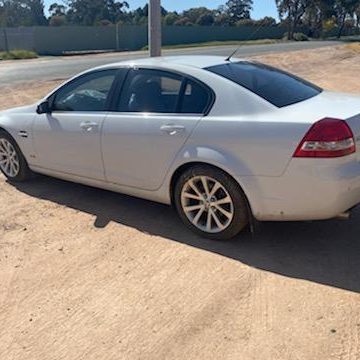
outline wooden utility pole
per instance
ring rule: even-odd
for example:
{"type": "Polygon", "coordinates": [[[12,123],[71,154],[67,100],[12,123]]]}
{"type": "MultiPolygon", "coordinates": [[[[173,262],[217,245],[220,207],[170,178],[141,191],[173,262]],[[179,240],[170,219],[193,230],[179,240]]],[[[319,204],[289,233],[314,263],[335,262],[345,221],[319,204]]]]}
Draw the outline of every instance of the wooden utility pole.
{"type": "Polygon", "coordinates": [[[162,35],[161,22],[161,0],[149,0],[149,12],[148,16],[149,30],[149,49],[150,57],[154,57],[161,56],[162,35]]]}
{"type": "Polygon", "coordinates": [[[4,26],[3,31],[4,40],[5,52],[7,52],[8,54],[9,50],[9,45],[7,33],[6,29],[4,26]]]}

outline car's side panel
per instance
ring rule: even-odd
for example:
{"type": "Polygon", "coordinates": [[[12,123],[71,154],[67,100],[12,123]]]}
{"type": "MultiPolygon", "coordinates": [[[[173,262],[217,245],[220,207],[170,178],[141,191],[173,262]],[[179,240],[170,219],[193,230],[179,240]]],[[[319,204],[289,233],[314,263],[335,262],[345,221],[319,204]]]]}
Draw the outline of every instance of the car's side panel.
{"type": "Polygon", "coordinates": [[[32,162],[34,158],[34,152],[32,130],[33,121],[35,117],[36,106],[29,106],[18,108],[3,112],[0,116],[0,128],[2,128],[10,134],[14,139],[20,148],[26,159],[28,163],[32,162]]]}
{"type": "Polygon", "coordinates": [[[199,121],[201,115],[185,116],[170,114],[162,114],[110,113],[105,120],[102,133],[102,148],[106,178],[108,182],[120,185],[138,188],[146,190],[155,190],[160,187],[168,170],[176,156],[199,121]]]}
{"type": "Polygon", "coordinates": [[[252,119],[240,115],[236,117],[225,117],[219,118],[210,116],[203,119],[201,121],[188,141],[180,156],[185,157],[185,154],[191,154],[192,160],[202,160],[208,158],[218,162],[231,169],[237,176],[281,176],[284,172],[299,142],[309,127],[309,124],[292,124],[281,122],[271,121],[269,115],[269,121],[261,121],[262,118],[266,119],[267,113],[258,118],[252,119]]]}
{"type": "Polygon", "coordinates": [[[98,112],[93,113],[69,112],[55,112],[51,114],[37,115],[34,121],[33,129],[34,143],[36,158],[32,163],[34,165],[54,171],[92,178],[99,180],[104,180],[104,170],[101,152],[101,130],[106,113],[98,112]]]}
{"type": "Polygon", "coordinates": [[[358,204],[360,200],[360,167],[355,154],[342,158],[330,159],[292,159],[283,176],[276,178],[259,176],[254,178],[250,177],[242,177],[238,179],[249,192],[254,217],[261,221],[297,221],[330,219],[348,210],[358,204]]]}

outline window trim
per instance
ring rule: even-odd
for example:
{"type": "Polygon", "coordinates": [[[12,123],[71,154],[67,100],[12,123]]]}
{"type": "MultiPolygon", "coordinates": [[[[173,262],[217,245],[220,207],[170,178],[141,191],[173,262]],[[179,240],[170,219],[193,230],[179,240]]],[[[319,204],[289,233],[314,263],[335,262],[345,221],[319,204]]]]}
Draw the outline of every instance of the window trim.
{"type": "Polygon", "coordinates": [[[74,78],[67,82],[57,89],[47,97],[47,101],[48,100],[53,113],[71,113],[102,113],[110,111],[111,102],[113,98],[113,94],[116,89],[119,78],[121,78],[121,70],[124,70],[124,68],[115,68],[108,68],[95,70],[84,73],[74,78]],[[84,78],[93,75],[108,72],[110,71],[115,71],[115,76],[108,94],[107,97],[104,110],[100,111],[90,111],[84,110],[80,111],[58,110],[54,108],[54,103],[59,92],[67,87],[71,86],[75,83],[84,78]]]}
{"type": "Polygon", "coordinates": [[[134,112],[118,111],[116,106],[120,99],[123,94],[125,84],[132,70],[152,70],[160,72],[169,74],[171,76],[178,76],[182,78],[182,82],[176,106],[175,112],[169,113],[162,113],[156,112],[146,113],[147,114],[152,115],[159,116],[168,115],[181,117],[192,116],[208,116],[214,105],[216,98],[214,90],[209,86],[200,80],[190,75],[183,73],[179,71],[166,69],[166,68],[150,66],[131,66],[133,67],[128,67],[128,71],[121,84],[117,90],[112,94],[118,96],[118,101],[115,96],[111,103],[111,107],[110,112],[123,115],[129,114],[133,115],[136,114],[138,115],[143,114],[146,112],[134,112]],[[186,89],[187,84],[189,80],[190,80],[198,84],[204,88],[208,95],[208,103],[206,107],[204,112],[200,113],[181,113],[180,110],[182,106],[183,99],[186,89]]]}

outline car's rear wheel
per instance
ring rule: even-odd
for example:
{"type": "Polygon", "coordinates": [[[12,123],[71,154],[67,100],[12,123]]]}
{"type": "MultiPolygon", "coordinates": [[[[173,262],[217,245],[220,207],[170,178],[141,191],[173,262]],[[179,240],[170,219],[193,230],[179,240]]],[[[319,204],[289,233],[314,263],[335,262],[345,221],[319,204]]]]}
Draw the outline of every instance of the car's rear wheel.
{"type": "Polygon", "coordinates": [[[11,181],[18,182],[28,180],[31,176],[31,172],[25,159],[20,149],[16,143],[10,135],[4,131],[0,131],[0,169],[3,174],[11,181]]]}
{"type": "Polygon", "coordinates": [[[186,170],[179,178],[176,183],[174,193],[174,202],[179,215],[183,222],[193,231],[204,237],[217,240],[225,240],[233,238],[243,230],[247,225],[249,221],[249,212],[246,198],[239,185],[227,174],[219,169],[204,165],[199,165],[186,170]]]}

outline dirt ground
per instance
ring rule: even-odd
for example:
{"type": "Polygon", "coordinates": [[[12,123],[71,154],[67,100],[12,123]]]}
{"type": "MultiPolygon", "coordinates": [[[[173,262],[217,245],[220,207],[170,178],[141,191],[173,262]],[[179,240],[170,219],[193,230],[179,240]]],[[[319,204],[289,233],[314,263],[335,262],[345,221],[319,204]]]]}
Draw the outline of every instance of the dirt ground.
{"type": "MultiPolygon", "coordinates": [[[[355,210],[352,219],[347,222],[334,221],[299,223],[265,223],[258,226],[254,236],[247,232],[232,242],[218,243],[200,239],[185,229],[170,208],[138,199],[44,177],[39,177],[28,183],[15,186],[9,184],[0,175],[0,359],[51,360],[173,359],[304,360],[360,360],[360,209],[355,210]]],[[[360,54],[344,46],[299,52],[261,56],[256,59],[291,71],[328,89],[360,93],[360,54]]],[[[55,82],[0,88],[0,108],[31,103],[55,86],[55,82]]]]}

